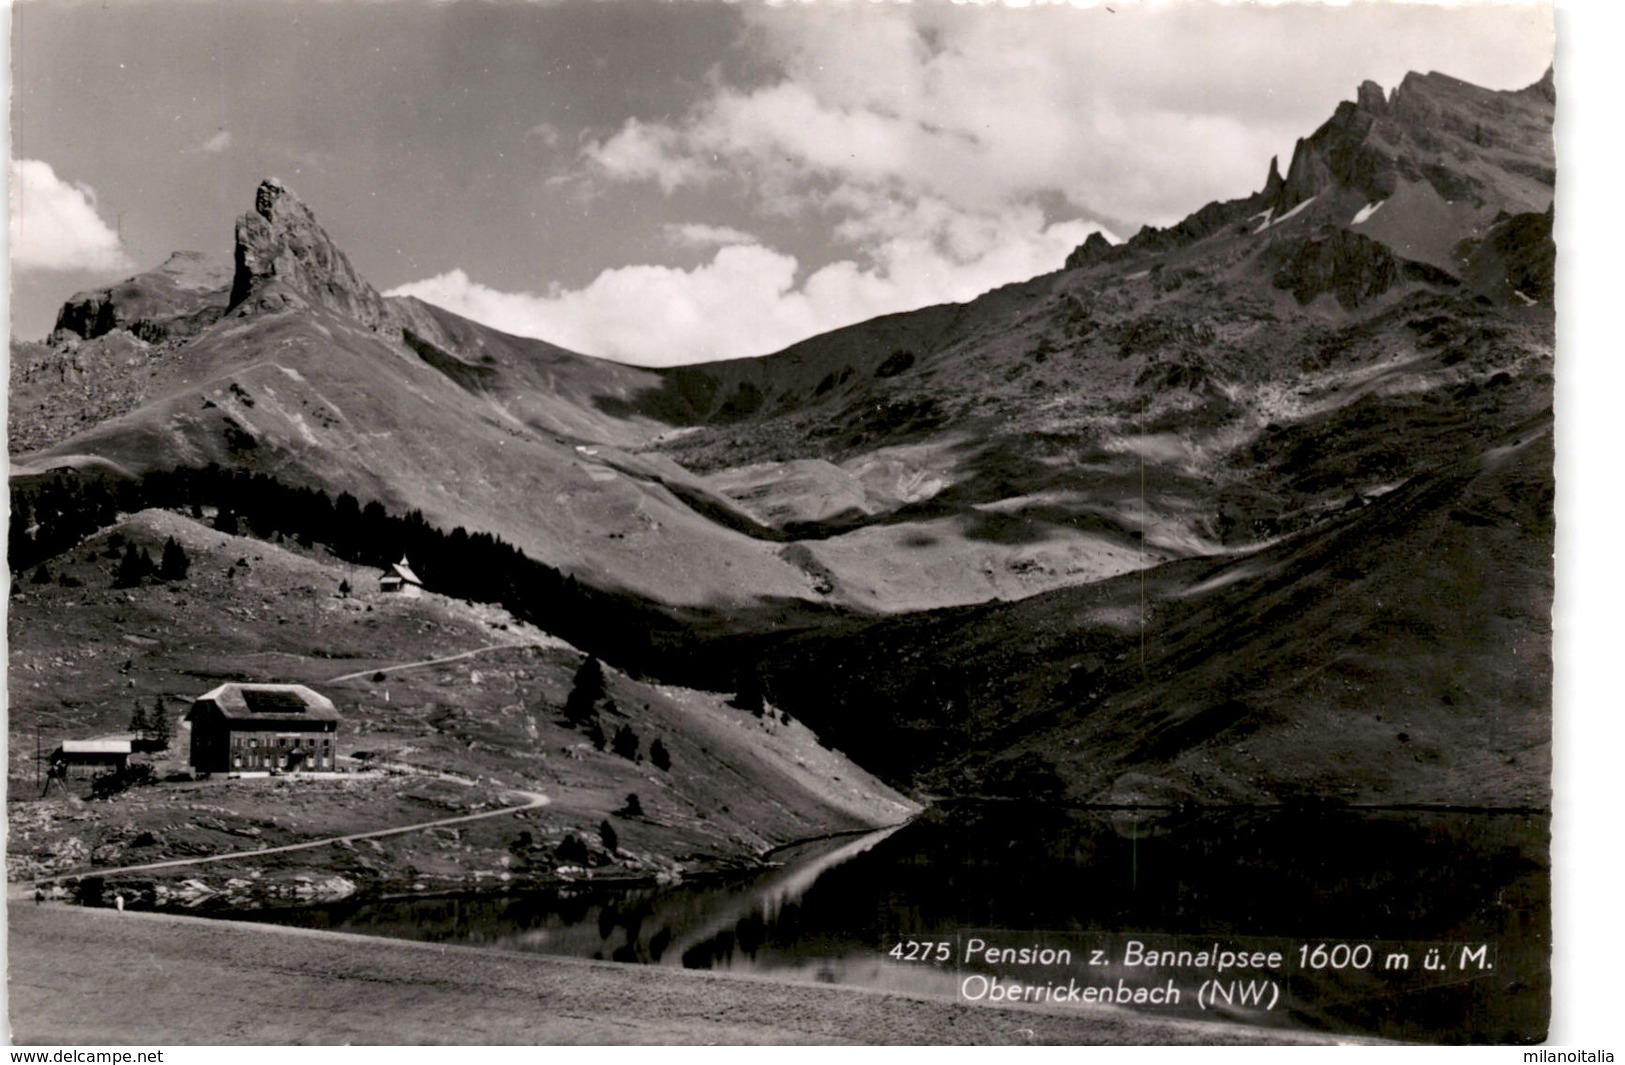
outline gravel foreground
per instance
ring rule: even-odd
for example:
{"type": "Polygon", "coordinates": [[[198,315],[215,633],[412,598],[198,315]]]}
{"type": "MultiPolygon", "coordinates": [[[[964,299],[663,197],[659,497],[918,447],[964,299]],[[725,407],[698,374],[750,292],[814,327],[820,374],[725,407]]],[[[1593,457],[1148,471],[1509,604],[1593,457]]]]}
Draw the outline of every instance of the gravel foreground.
{"type": "Polygon", "coordinates": [[[859,989],[783,983],[725,974],[567,959],[172,915],[32,904],[12,899],[9,917],[9,1004],[12,1041],[17,1044],[209,1045],[550,1044],[564,1043],[879,1044],[1227,1044],[1344,1042],[1316,1035],[1153,1019],[1110,1010],[1087,1012],[958,1003],[859,989]]]}

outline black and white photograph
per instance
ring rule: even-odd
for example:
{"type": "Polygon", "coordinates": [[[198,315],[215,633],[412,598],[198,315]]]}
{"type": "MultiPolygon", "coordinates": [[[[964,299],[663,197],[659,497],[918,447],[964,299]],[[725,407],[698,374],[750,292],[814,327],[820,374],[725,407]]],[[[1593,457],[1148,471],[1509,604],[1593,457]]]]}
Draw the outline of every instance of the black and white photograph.
{"type": "Polygon", "coordinates": [[[1541,1045],[1555,1038],[1554,735],[1565,733],[1553,627],[1569,352],[1558,355],[1558,139],[1570,101],[1553,3],[1031,4],[521,0],[42,0],[10,6],[6,944],[10,1041],[58,1047],[608,1044],[1541,1045]]]}

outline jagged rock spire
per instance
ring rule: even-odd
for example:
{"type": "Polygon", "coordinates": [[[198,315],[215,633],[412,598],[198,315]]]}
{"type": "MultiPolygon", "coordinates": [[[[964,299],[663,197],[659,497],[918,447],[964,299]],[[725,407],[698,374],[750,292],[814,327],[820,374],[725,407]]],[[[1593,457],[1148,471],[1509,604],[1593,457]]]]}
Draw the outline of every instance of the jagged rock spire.
{"type": "Polygon", "coordinates": [[[1380,85],[1372,80],[1365,80],[1357,89],[1357,107],[1362,111],[1379,116],[1385,114],[1388,109],[1388,103],[1384,91],[1380,85]]]}
{"type": "Polygon", "coordinates": [[[1280,171],[1278,156],[1272,156],[1268,173],[1264,187],[1260,195],[1266,200],[1272,200],[1279,194],[1285,183],[1280,171]]]}
{"type": "Polygon", "coordinates": [[[310,209],[275,177],[262,180],[256,192],[254,210],[239,217],[235,228],[234,271],[230,307],[235,314],[305,305],[320,305],[353,318],[373,329],[391,322],[392,314],[380,294],[362,278],[319,225],[310,209]]]}

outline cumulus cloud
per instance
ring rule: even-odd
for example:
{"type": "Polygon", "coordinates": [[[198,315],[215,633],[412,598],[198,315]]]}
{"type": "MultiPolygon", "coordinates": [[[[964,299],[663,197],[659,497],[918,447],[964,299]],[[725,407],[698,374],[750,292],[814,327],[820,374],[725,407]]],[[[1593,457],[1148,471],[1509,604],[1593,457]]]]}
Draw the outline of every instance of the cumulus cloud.
{"type": "Polygon", "coordinates": [[[616,135],[604,141],[590,143],[582,150],[586,161],[602,173],[622,179],[655,181],[668,193],[681,185],[691,185],[718,176],[721,172],[687,150],[682,133],[668,126],[644,123],[632,117],[616,135]]]}
{"type": "Polygon", "coordinates": [[[686,247],[709,247],[757,243],[757,239],[750,234],[732,227],[693,223],[680,224],[666,224],[662,229],[670,243],[686,247]]]}
{"type": "Polygon", "coordinates": [[[12,265],[18,269],[109,271],[130,269],[131,263],[117,234],[98,215],[95,192],[87,185],[64,182],[44,161],[24,159],[10,163],[11,191],[10,239],[12,265]]]}
{"type": "Polygon", "coordinates": [[[1210,200],[1243,196],[1262,186],[1271,154],[1284,157],[1368,76],[1392,87],[1408,69],[1437,69],[1491,85],[1490,69],[1527,71],[1508,88],[1534,81],[1550,59],[1550,13],[1537,5],[1475,5],[1459,14],[1429,5],[1366,4],[1335,11],[1312,5],[1124,5],[1116,12],[1033,6],[807,4],[745,6],[747,75],[714,74],[701,100],[674,118],[633,117],[584,141],[576,170],[555,179],[591,195],[608,184],[651,185],[673,203],[687,195],[829,235],[827,256],[808,263],[727,226],[669,225],[664,235],[678,247],[717,248],[709,261],[690,269],[646,264],[606,270],[583,288],[534,294],[496,292],[457,270],[398,289],[512,332],[546,338],[589,353],[653,365],[766,353],[813,334],[885,313],[973,297],[988,289],[1061,267],[1067,253],[1091,232],[1171,224],[1210,200]]]}
{"type": "Polygon", "coordinates": [[[988,209],[1040,194],[1059,194],[1083,215],[1159,225],[1171,224],[1212,199],[1242,196],[1261,186],[1271,154],[1285,155],[1367,77],[1393,87],[1407,70],[1436,69],[1498,88],[1520,87],[1539,77],[1551,55],[1550,10],[1540,5],[1473,5],[1466,11],[1423,5],[1362,4],[1335,11],[1312,5],[1125,5],[1117,14],[1052,7],[1014,10],[998,5],[806,5],[746,7],[748,45],[771,75],[758,84],[719,84],[686,114],[662,123],[630,119],[618,130],[586,145],[585,161],[604,178],[658,182],[666,192],[742,173],[781,210],[813,205],[829,182],[893,186],[900,195],[931,194],[965,210],[988,209]]]}
{"type": "Polygon", "coordinates": [[[581,289],[555,288],[544,294],[502,292],[473,280],[461,268],[393,289],[388,295],[411,295],[513,334],[541,337],[581,352],[647,365],[670,365],[771,353],[810,335],[880,315],[946,301],[966,300],[1000,284],[1059,268],[1070,250],[1098,228],[1080,221],[1045,224],[1038,212],[1026,208],[982,223],[955,245],[940,243],[924,231],[890,236],[874,248],[866,265],[846,258],[804,274],[797,258],[756,242],[723,244],[708,261],[691,269],[642,264],[606,270],[581,289]]]}
{"type": "Polygon", "coordinates": [[[222,153],[232,145],[233,141],[232,135],[229,131],[222,129],[215,134],[202,144],[199,150],[205,153],[214,154],[222,153]]]}

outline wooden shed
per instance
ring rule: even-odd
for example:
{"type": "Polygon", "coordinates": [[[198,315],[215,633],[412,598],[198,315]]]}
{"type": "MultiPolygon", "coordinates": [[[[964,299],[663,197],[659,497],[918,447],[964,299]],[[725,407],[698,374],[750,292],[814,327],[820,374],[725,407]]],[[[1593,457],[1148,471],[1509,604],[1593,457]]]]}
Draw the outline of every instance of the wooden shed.
{"type": "Polygon", "coordinates": [[[50,755],[50,762],[55,766],[62,766],[62,771],[58,775],[64,777],[81,777],[124,768],[127,764],[133,749],[132,739],[128,738],[103,738],[65,741],[50,755]]]}

